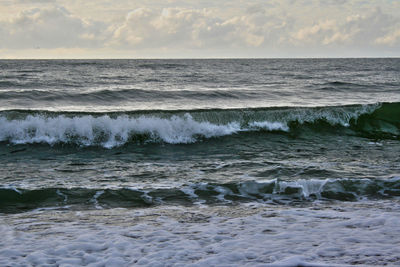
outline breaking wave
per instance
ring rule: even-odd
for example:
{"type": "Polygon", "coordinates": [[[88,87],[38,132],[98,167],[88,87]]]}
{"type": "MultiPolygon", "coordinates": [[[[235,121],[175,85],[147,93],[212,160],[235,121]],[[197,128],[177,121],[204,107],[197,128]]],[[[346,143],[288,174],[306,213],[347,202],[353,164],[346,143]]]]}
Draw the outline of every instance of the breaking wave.
{"type": "Polygon", "coordinates": [[[248,181],[243,182],[219,184],[211,183],[199,183],[186,185],[176,188],[133,189],[129,188],[110,189],[74,188],[54,188],[24,189],[3,186],[0,190],[0,212],[18,212],[37,208],[83,206],[87,208],[143,207],[161,204],[179,204],[183,205],[201,203],[227,203],[253,201],[271,201],[283,204],[288,204],[298,201],[328,200],[355,201],[365,198],[388,198],[400,196],[400,177],[394,177],[390,179],[379,180],[365,179],[338,179],[283,181],[277,179],[265,182],[248,181]]]}
{"type": "MultiPolygon", "coordinates": [[[[280,132],[285,133],[298,132],[305,128],[311,129],[317,133],[323,130],[334,130],[334,131],[350,130],[351,134],[355,134],[370,138],[389,138],[400,139],[400,103],[384,103],[379,104],[308,108],[300,107],[217,110],[165,111],[140,111],[120,113],[84,113],[12,110],[0,112],[0,142],[15,144],[24,144],[43,143],[51,145],[58,144],[72,144],[82,146],[101,146],[107,148],[121,146],[130,142],[163,142],[171,144],[186,144],[205,139],[249,132],[280,132]]],[[[349,131],[343,131],[344,135],[349,131]]]]}

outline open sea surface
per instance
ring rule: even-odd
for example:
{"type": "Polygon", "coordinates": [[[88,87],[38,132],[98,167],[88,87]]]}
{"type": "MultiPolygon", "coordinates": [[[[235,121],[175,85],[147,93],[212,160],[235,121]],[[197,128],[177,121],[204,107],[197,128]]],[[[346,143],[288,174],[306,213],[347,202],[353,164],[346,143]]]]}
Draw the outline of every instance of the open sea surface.
{"type": "Polygon", "coordinates": [[[0,266],[6,266],[276,266],[400,266],[400,59],[382,59],[223,59],[147,60],[0,60],[0,232],[0,266]]]}

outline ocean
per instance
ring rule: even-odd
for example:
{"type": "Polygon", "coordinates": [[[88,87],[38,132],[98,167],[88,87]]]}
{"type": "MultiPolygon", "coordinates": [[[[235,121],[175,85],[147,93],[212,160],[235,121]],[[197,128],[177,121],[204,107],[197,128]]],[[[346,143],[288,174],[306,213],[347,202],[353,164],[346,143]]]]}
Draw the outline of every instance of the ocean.
{"type": "Polygon", "coordinates": [[[270,59],[60,60],[0,60],[0,230],[0,266],[325,266],[400,266],[400,89],[400,59],[270,59]]]}

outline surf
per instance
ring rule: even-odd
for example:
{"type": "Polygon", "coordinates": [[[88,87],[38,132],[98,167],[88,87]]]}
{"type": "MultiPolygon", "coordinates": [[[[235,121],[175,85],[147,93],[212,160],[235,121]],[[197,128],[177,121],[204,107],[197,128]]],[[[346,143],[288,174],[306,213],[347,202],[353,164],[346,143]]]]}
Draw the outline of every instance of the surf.
{"type": "Polygon", "coordinates": [[[204,203],[209,204],[230,204],[254,201],[270,203],[293,204],[297,201],[312,202],[316,200],[335,201],[355,201],[363,199],[386,199],[400,196],[400,176],[387,179],[303,179],[287,181],[277,179],[261,182],[254,181],[223,183],[200,183],[184,184],[179,187],[161,188],[46,188],[27,189],[3,186],[0,190],[0,212],[11,213],[40,208],[58,208],[76,206],[84,206],[90,209],[125,207],[146,207],[164,204],[175,204],[188,205],[204,203]]]}
{"type": "Polygon", "coordinates": [[[319,107],[277,107],[238,109],[171,110],[159,110],[103,113],[33,111],[29,110],[9,110],[0,112],[0,142],[8,144],[70,144],[83,147],[92,146],[100,146],[106,148],[112,148],[122,146],[129,143],[153,143],[188,144],[215,138],[252,132],[267,133],[295,134],[304,131],[311,131],[316,134],[323,132],[335,132],[343,135],[350,134],[375,139],[400,139],[400,103],[394,103],[380,103],[364,105],[331,106],[319,107]]]}

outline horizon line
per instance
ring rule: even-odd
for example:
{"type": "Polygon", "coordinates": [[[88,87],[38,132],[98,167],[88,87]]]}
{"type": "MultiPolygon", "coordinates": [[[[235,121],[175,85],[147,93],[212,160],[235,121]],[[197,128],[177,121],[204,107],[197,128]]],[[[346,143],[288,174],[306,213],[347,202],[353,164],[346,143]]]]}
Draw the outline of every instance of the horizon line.
{"type": "Polygon", "coordinates": [[[358,57],[164,57],[128,57],[124,58],[120,57],[92,57],[94,58],[88,57],[89,58],[82,57],[76,58],[72,57],[58,58],[45,58],[47,57],[39,58],[33,58],[28,57],[24,58],[0,58],[0,60],[215,60],[238,59],[252,59],[256,60],[261,59],[259,60],[268,59],[400,59],[400,56],[362,56],[358,57]]]}

